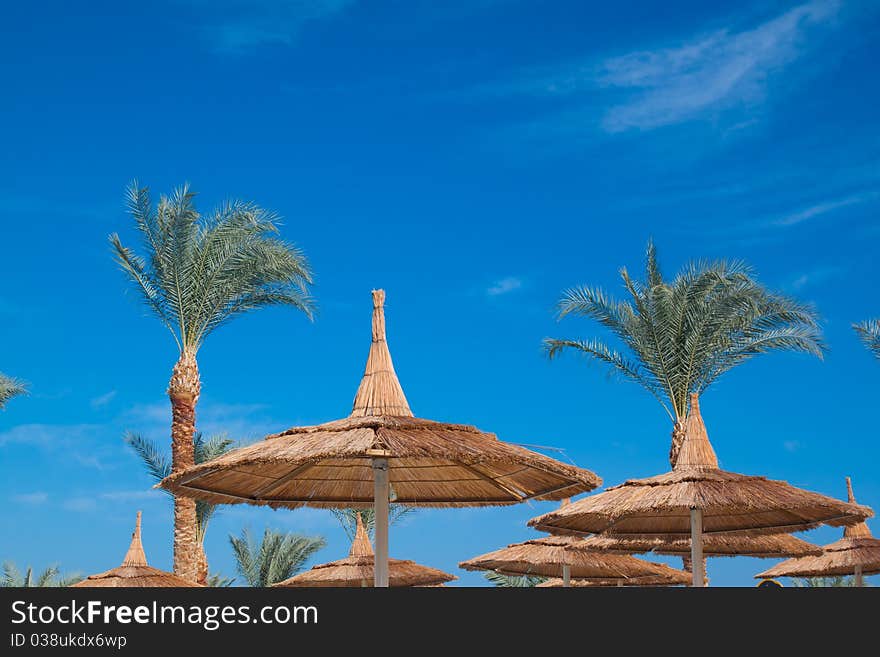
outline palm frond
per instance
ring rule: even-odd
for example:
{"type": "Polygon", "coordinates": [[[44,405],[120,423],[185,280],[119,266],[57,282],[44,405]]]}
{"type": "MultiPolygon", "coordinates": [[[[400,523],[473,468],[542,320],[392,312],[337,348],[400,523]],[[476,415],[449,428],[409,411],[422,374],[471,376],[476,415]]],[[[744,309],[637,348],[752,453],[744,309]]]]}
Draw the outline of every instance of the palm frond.
{"type": "Polygon", "coordinates": [[[27,393],[27,385],[23,382],[19,380],[0,373],[0,410],[4,407],[8,401],[14,397],[23,395],[27,393]]]}
{"type": "Polygon", "coordinates": [[[210,574],[207,579],[206,584],[209,587],[213,587],[217,588],[224,587],[231,587],[235,581],[235,577],[227,577],[221,573],[214,572],[210,574]]]}
{"type": "Polygon", "coordinates": [[[760,284],[748,266],[740,261],[692,261],[671,280],[665,280],[660,269],[654,244],[648,243],[644,282],[633,279],[624,267],[621,273],[627,301],[616,300],[600,289],[582,286],[564,291],[558,306],[560,320],[573,314],[594,320],[621,342],[621,348],[617,349],[600,340],[558,339],[545,340],[545,349],[551,358],[566,349],[576,350],[645,388],[656,398],[676,422],[687,414],[689,394],[703,391],[727,371],[757,355],[777,351],[803,352],[821,358],[825,350],[815,309],[794,299],[769,290],[760,284]]]}
{"type": "Polygon", "coordinates": [[[148,190],[135,182],[127,189],[127,207],[142,238],[143,256],[124,246],[117,234],[110,237],[117,264],[129,277],[150,309],[172,333],[179,347],[195,353],[210,332],[241,313],[269,306],[291,306],[311,317],[315,307],[308,291],[313,279],[306,256],[296,247],[278,238],[277,216],[253,203],[233,201],[225,203],[207,217],[200,215],[195,206],[195,194],[185,185],[160,198],[154,209],[148,190]]]}
{"type": "MultiPolygon", "coordinates": [[[[359,514],[370,539],[373,540],[375,527],[375,513],[373,508],[358,509],[348,508],[335,508],[329,510],[342,526],[349,540],[354,540],[356,529],[357,517],[359,514]]],[[[389,524],[395,524],[416,511],[415,507],[399,504],[390,504],[389,509],[389,524]]]]}
{"type": "Polygon", "coordinates": [[[875,357],[880,358],[880,320],[876,319],[872,320],[867,320],[852,326],[859,337],[868,349],[875,357]]]}
{"type": "Polygon", "coordinates": [[[124,442],[131,447],[140,458],[150,476],[154,481],[159,482],[171,474],[171,460],[158,446],[155,442],[138,433],[127,431],[123,436],[124,442]]]}
{"type": "Polygon", "coordinates": [[[534,587],[547,580],[546,578],[535,576],[531,576],[523,575],[519,576],[502,574],[494,571],[490,571],[484,574],[485,579],[497,587],[514,587],[518,588],[527,587],[534,587]]]}
{"type": "Polygon", "coordinates": [[[269,586],[289,578],[301,570],[314,553],[326,546],[325,540],[320,537],[311,537],[298,534],[280,532],[266,528],[259,544],[255,541],[249,530],[245,527],[239,536],[229,535],[232,546],[237,569],[249,586],[258,587],[269,586]]]}

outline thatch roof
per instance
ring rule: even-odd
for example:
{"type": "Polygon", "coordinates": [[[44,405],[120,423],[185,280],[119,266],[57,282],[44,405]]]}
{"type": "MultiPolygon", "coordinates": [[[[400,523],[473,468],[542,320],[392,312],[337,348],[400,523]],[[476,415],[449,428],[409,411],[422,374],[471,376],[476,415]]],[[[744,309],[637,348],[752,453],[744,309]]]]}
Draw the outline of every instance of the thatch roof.
{"type": "MultiPolygon", "coordinates": [[[[623,579],[571,579],[569,586],[574,588],[581,587],[657,587],[688,585],[691,581],[691,573],[670,569],[673,573],[662,575],[623,579]]],[[[552,578],[535,586],[542,588],[560,588],[564,586],[563,580],[559,578],[552,578]]]]}
{"type": "Polygon", "coordinates": [[[444,423],[414,417],[395,373],[385,334],[384,291],[373,291],[372,341],[366,367],[349,417],[315,426],[295,427],[170,476],[160,484],[174,493],[215,503],[246,503],[276,507],[366,507],[373,504],[374,493],[371,460],[377,457],[387,458],[390,482],[395,502],[408,505],[442,507],[506,505],[531,499],[558,500],[596,488],[602,482],[594,473],[559,462],[529,449],[499,441],[495,435],[468,425],[444,423]]]}
{"type": "Polygon", "coordinates": [[[626,555],[595,551],[584,548],[582,539],[571,537],[549,536],[518,543],[460,563],[458,567],[468,570],[494,570],[505,574],[561,577],[563,566],[568,566],[571,578],[589,578],[607,580],[625,580],[631,578],[675,576],[681,573],[686,577],[690,575],[663,565],[645,561],[626,555]]]}
{"type": "Polygon", "coordinates": [[[634,536],[658,536],[667,540],[690,536],[690,509],[702,509],[703,533],[746,532],[754,535],[802,531],[824,523],[838,526],[856,523],[874,514],[870,508],[796,488],[785,482],[721,471],[701,416],[697,395],[692,395],[691,409],[685,424],[685,436],[676,465],[671,472],[644,479],[634,479],[531,520],[529,524],[539,529],[559,534],[603,533],[634,536]]]}
{"type": "MultiPolygon", "coordinates": [[[[744,556],[762,558],[778,558],[821,554],[822,549],[818,546],[788,534],[765,535],[753,536],[738,534],[710,534],[703,537],[703,554],[707,557],[725,557],[744,556]]],[[[585,546],[596,550],[632,554],[652,552],[660,555],[691,556],[691,542],[689,537],[670,540],[654,537],[622,537],[610,535],[599,535],[583,538],[585,546]]]]}
{"type": "MultiPolygon", "coordinates": [[[[790,559],[779,564],[755,576],[760,579],[783,577],[827,577],[852,575],[860,567],[863,575],[880,574],[880,540],[873,537],[866,523],[862,522],[845,528],[843,538],[823,547],[821,555],[790,559]]],[[[846,477],[848,498],[851,503],[855,503],[850,477],[846,477]]]]}
{"type": "Polygon", "coordinates": [[[90,576],[71,586],[80,587],[195,587],[200,585],[181,578],[171,573],[150,567],[147,563],[141,540],[141,512],[138,510],[135,528],[130,545],[121,566],[108,571],[90,576]]]}
{"type": "MultiPolygon", "coordinates": [[[[273,585],[277,587],[361,587],[372,586],[374,581],[374,554],[365,528],[358,514],[355,535],[348,558],[315,566],[310,570],[273,585]]],[[[389,587],[425,587],[438,586],[458,578],[439,570],[424,566],[405,560],[389,559],[389,587]]]]}

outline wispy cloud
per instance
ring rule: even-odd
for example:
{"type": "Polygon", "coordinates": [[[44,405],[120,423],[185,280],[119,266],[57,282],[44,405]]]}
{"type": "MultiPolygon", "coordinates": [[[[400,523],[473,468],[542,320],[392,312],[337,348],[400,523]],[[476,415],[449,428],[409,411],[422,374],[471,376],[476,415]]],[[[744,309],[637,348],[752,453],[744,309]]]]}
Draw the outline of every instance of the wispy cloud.
{"type": "Polygon", "coordinates": [[[117,394],[117,390],[112,390],[89,400],[92,408],[97,409],[105,406],[111,402],[115,398],[117,394]]]}
{"type": "Polygon", "coordinates": [[[840,267],[821,267],[796,275],[788,286],[794,291],[799,292],[807,288],[838,278],[844,274],[845,270],[840,267]]]}
{"type": "Polygon", "coordinates": [[[162,491],[149,489],[145,490],[125,490],[105,492],[98,495],[102,499],[115,502],[123,502],[144,500],[161,499],[163,495],[162,491]]]}
{"type": "Polygon", "coordinates": [[[42,492],[38,492],[19,494],[12,496],[13,501],[23,504],[30,505],[40,505],[45,503],[48,501],[49,497],[48,493],[40,491],[42,492]]]}
{"type": "MultiPolygon", "coordinates": [[[[593,126],[612,134],[633,130],[648,130],[699,119],[716,119],[720,112],[734,108],[756,108],[767,98],[772,76],[784,70],[814,46],[813,31],[832,22],[840,8],[840,0],[813,0],[747,29],[727,27],[697,34],[677,43],[538,71],[525,72],[519,80],[488,85],[481,90],[496,95],[518,94],[563,104],[539,122],[547,128],[565,131],[593,126]]],[[[754,125],[755,116],[735,115],[724,130],[726,135],[754,125]]]]}
{"type": "Polygon", "coordinates": [[[97,508],[97,504],[94,498],[90,497],[75,497],[64,501],[62,504],[63,509],[68,511],[85,513],[93,511],[97,508]]]}
{"type": "Polygon", "coordinates": [[[18,425],[0,433],[0,447],[10,444],[22,444],[49,448],[66,447],[88,437],[91,433],[100,428],[100,425],[86,424],[62,425],[40,424],[30,424],[18,425]]]}
{"type": "Polygon", "coordinates": [[[800,449],[801,445],[800,441],[794,440],[788,440],[783,442],[783,447],[786,451],[791,453],[795,452],[800,449]]]}
{"type": "Polygon", "coordinates": [[[810,205],[790,214],[774,219],[771,223],[777,226],[794,226],[846,207],[864,203],[880,197],[880,192],[874,191],[861,193],[824,201],[810,205]]]}
{"type": "Polygon", "coordinates": [[[209,47],[217,53],[238,54],[264,46],[288,46],[295,43],[306,24],[312,21],[330,18],[341,13],[356,0],[180,0],[196,7],[201,25],[200,32],[209,47]]]}
{"type": "Polygon", "coordinates": [[[522,288],[523,283],[521,278],[516,277],[507,277],[494,282],[486,291],[487,295],[492,296],[497,296],[507,294],[522,288]]]}
{"type": "MultiPolygon", "coordinates": [[[[218,434],[225,434],[236,440],[245,440],[262,436],[284,428],[275,420],[266,416],[266,406],[261,404],[237,404],[217,403],[207,400],[200,403],[198,410],[198,428],[207,436],[218,434]]],[[[130,430],[148,434],[166,433],[170,426],[171,412],[167,400],[150,404],[136,405],[124,414],[123,421],[130,430]]]]}

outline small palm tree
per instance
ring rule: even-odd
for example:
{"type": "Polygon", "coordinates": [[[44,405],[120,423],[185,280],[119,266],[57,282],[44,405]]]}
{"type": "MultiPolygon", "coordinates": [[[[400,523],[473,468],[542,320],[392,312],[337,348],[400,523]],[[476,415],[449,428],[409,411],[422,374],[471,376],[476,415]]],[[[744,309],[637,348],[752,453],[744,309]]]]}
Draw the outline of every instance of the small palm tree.
{"type": "Polygon", "coordinates": [[[858,324],[854,324],[853,327],[868,349],[875,357],[880,358],[880,320],[875,319],[873,320],[867,320],[858,324]]]}
{"type": "Polygon", "coordinates": [[[793,579],[793,583],[795,587],[813,588],[816,587],[855,587],[854,579],[851,577],[834,576],[836,577],[822,577],[800,578],[793,579]]]}
{"type": "Polygon", "coordinates": [[[23,575],[12,561],[5,561],[3,565],[3,573],[0,587],[66,587],[79,582],[84,578],[78,574],[62,575],[57,565],[50,566],[35,576],[32,567],[28,566],[23,575]]]}
{"type": "MultiPolygon", "coordinates": [[[[375,511],[372,507],[363,509],[343,508],[331,509],[331,512],[341,524],[346,534],[350,540],[354,540],[356,529],[357,517],[359,514],[371,540],[373,540],[375,525],[375,511]]],[[[389,524],[394,524],[414,511],[415,507],[397,504],[393,504],[389,506],[389,524]]]]}
{"type": "Polygon", "coordinates": [[[27,390],[26,384],[19,380],[0,373],[0,409],[4,408],[8,401],[14,397],[26,394],[27,390]]]}
{"type": "MultiPolygon", "coordinates": [[[[144,255],[140,256],[123,245],[118,235],[111,235],[110,240],[117,264],[127,275],[149,309],[172,334],[179,352],[167,390],[171,404],[172,471],[177,472],[194,464],[193,437],[195,430],[195,409],[202,389],[196,356],[207,337],[215,329],[243,313],[270,306],[291,306],[311,317],[313,305],[308,293],[312,277],[306,258],[300,250],[278,238],[276,216],[252,203],[227,202],[207,217],[202,217],[195,208],[193,192],[185,185],[168,197],[162,196],[154,209],[148,190],[133,183],[127,190],[128,209],[143,240],[144,255]]],[[[174,573],[187,579],[197,580],[199,569],[198,527],[195,502],[190,498],[176,497],[174,511],[174,573]]]]}
{"type": "Polygon", "coordinates": [[[206,579],[205,586],[212,587],[231,587],[235,580],[235,578],[227,577],[220,573],[211,573],[206,579]]]}
{"type": "MultiPolygon", "coordinates": [[[[157,483],[171,474],[171,465],[169,457],[156,443],[141,435],[133,432],[125,432],[123,439],[141,459],[151,478],[157,483]]],[[[216,505],[198,499],[196,503],[196,513],[198,532],[198,542],[200,551],[199,560],[198,583],[208,584],[208,564],[204,549],[204,542],[209,522],[216,512],[216,505]]],[[[201,432],[196,432],[193,437],[194,462],[198,464],[219,456],[229,451],[235,442],[223,434],[212,436],[208,441],[203,440],[201,432]]],[[[160,489],[165,493],[170,494],[166,489],[160,489]]]]}
{"type": "Polygon", "coordinates": [[[502,574],[494,571],[490,571],[484,574],[486,579],[496,587],[534,587],[547,580],[543,577],[522,575],[519,576],[502,574]]]}
{"type": "Polygon", "coordinates": [[[599,340],[546,339],[545,346],[551,358],[564,350],[571,349],[611,368],[612,372],[639,384],[657,399],[673,422],[670,462],[674,467],[683,437],[683,425],[691,392],[701,394],[724,373],[757,355],[773,351],[805,352],[822,358],[824,347],[814,310],[796,300],[768,290],[756,281],[750,269],[744,263],[727,261],[690,263],[672,280],[664,280],[658,264],[654,245],[650,241],[647,249],[645,281],[633,280],[624,268],[621,274],[629,299],[625,301],[616,300],[598,288],[578,287],[567,290],[558,305],[560,319],[570,315],[586,317],[598,322],[618,338],[624,349],[620,351],[599,340]]]}
{"type": "Polygon", "coordinates": [[[283,533],[266,528],[261,541],[258,544],[246,527],[239,536],[230,535],[229,539],[232,546],[238,572],[250,587],[265,587],[286,580],[302,570],[306,562],[318,551],[327,545],[323,537],[312,537],[291,533],[283,533]]]}

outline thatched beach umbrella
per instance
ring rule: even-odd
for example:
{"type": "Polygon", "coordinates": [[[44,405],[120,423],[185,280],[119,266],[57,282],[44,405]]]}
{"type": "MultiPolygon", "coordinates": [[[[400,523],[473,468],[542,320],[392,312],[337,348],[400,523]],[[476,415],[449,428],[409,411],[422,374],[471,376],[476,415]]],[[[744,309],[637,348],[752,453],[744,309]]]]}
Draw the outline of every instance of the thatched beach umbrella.
{"type": "MultiPolygon", "coordinates": [[[[355,535],[348,557],[343,559],[315,566],[310,570],[273,585],[279,587],[359,587],[372,586],[375,578],[375,558],[369,538],[360,515],[358,515],[355,535]]],[[[389,587],[419,587],[438,586],[458,578],[456,576],[406,560],[388,559],[389,587]]]]}
{"type": "Polygon", "coordinates": [[[596,551],[585,548],[583,539],[567,536],[549,536],[514,544],[460,563],[458,567],[468,570],[491,570],[510,575],[525,575],[561,578],[564,583],[576,579],[591,579],[610,582],[625,581],[630,579],[670,577],[670,581],[683,575],[688,578],[687,574],[664,565],[644,561],[627,555],[596,551]]]}
{"type": "Polygon", "coordinates": [[[685,571],[670,568],[671,573],[660,575],[621,579],[571,579],[567,586],[563,579],[553,578],[536,585],[537,588],[556,588],[568,586],[573,587],[666,587],[688,585],[691,581],[691,574],[685,571]]]}
{"type": "MultiPolygon", "coordinates": [[[[728,557],[743,556],[757,558],[776,558],[815,555],[820,554],[823,548],[788,534],[762,535],[754,536],[739,534],[705,534],[703,538],[703,556],[708,557],[728,557]]],[[[592,549],[627,554],[638,554],[651,552],[662,555],[683,557],[691,555],[691,542],[689,537],[666,540],[656,537],[622,537],[611,535],[598,535],[584,538],[585,547],[592,549]]]]}
{"type": "MultiPolygon", "coordinates": [[[[863,575],[880,574],[880,540],[873,537],[866,523],[861,522],[855,525],[845,527],[843,538],[822,548],[822,553],[818,556],[811,556],[787,560],[755,576],[762,579],[782,577],[828,577],[854,575],[856,586],[863,586],[863,575]]],[[[849,502],[854,504],[855,500],[850,479],[846,478],[849,502]]]]}
{"type": "Polygon", "coordinates": [[[677,463],[671,472],[645,479],[634,479],[531,520],[529,525],[556,534],[600,534],[631,537],[653,536],[668,540],[690,537],[694,586],[703,586],[703,534],[745,533],[753,535],[795,532],[813,528],[823,523],[839,526],[853,524],[873,514],[870,508],[799,489],[785,482],[721,471],[701,416],[697,395],[691,397],[691,410],[685,424],[685,436],[677,463]]]}
{"type": "Polygon", "coordinates": [[[160,484],[174,493],[217,503],[244,503],[292,508],[304,506],[326,508],[375,506],[376,586],[388,586],[388,507],[391,494],[398,504],[433,507],[458,507],[508,505],[532,499],[558,500],[596,488],[602,482],[594,473],[562,463],[525,448],[499,441],[496,436],[471,426],[438,422],[414,417],[395,373],[385,334],[384,291],[373,291],[372,341],[365,371],[354,401],[353,410],[347,418],[315,426],[296,427],[169,476],[160,484]]]}
{"type": "Polygon", "coordinates": [[[201,585],[179,577],[169,572],[150,567],[147,563],[141,540],[141,512],[137,511],[136,524],[129,548],[122,562],[121,566],[105,572],[92,575],[71,586],[78,587],[200,587],[201,585]]]}

